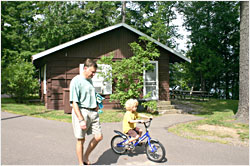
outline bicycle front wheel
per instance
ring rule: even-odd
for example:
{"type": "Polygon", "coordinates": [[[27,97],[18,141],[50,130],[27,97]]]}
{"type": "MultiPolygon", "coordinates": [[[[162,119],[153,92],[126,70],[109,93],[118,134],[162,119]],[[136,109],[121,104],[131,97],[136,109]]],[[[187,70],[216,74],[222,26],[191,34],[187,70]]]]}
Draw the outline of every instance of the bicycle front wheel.
{"type": "Polygon", "coordinates": [[[126,140],[127,139],[125,139],[121,136],[119,135],[117,135],[113,137],[111,141],[111,147],[113,151],[117,154],[124,154],[126,152],[126,148],[125,148],[124,144],[126,140]]]}
{"type": "Polygon", "coordinates": [[[150,159],[151,161],[158,162],[162,161],[165,157],[165,149],[163,145],[159,142],[154,140],[151,140],[149,145],[149,143],[147,143],[146,148],[146,154],[149,160],[150,159]]]}

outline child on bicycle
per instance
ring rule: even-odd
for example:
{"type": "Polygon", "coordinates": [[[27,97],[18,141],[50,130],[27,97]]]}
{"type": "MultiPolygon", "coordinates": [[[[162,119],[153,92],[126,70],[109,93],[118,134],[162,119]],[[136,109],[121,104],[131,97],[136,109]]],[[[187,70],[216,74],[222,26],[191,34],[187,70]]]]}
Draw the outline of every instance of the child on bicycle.
{"type": "Polygon", "coordinates": [[[138,117],[148,119],[153,117],[149,117],[143,114],[139,113],[136,112],[139,102],[135,99],[130,99],[126,101],[125,106],[126,112],[123,119],[123,132],[132,137],[124,144],[127,144],[136,140],[140,137],[141,137],[143,130],[137,127],[136,128],[136,123],[141,123],[144,121],[142,120],[138,120],[138,117]]]}

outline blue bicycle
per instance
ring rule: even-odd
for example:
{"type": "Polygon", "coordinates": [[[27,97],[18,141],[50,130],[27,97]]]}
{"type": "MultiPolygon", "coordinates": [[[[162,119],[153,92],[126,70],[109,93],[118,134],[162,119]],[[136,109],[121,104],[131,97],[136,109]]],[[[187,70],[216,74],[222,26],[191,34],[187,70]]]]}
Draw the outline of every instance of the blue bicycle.
{"type": "Polygon", "coordinates": [[[144,124],[146,131],[146,133],[142,136],[134,143],[132,142],[128,145],[125,144],[126,141],[130,139],[129,138],[126,134],[123,134],[122,132],[115,130],[114,131],[114,132],[119,135],[115,135],[111,140],[111,147],[113,151],[117,154],[123,154],[128,150],[134,150],[137,145],[141,145],[140,144],[143,140],[147,138],[147,141],[145,145],[147,158],[151,160],[151,161],[158,162],[162,161],[165,157],[165,149],[163,145],[157,140],[153,139],[150,137],[148,129],[150,126],[152,119],[149,120],[142,123],[144,124]]]}

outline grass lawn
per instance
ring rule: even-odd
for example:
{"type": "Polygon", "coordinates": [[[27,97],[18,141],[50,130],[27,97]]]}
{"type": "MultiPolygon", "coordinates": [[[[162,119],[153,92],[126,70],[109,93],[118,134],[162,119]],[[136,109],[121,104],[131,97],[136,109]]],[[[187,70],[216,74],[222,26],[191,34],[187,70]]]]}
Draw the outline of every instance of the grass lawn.
{"type": "MultiPolygon", "coordinates": [[[[34,104],[35,103],[29,104],[17,104],[13,99],[7,98],[2,98],[1,103],[1,107],[2,111],[4,111],[16,114],[30,116],[52,120],[56,120],[66,122],[70,122],[71,124],[71,114],[65,114],[63,110],[47,110],[44,105],[45,104],[40,103],[34,104]]],[[[118,122],[122,121],[125,111],[117,109],[111,109],[109,110],[103,110],[103,113],[100,114],[100,121],[104,123],[107,122],[118,122]]],[[[145,114],[149,116],[151,115],[148,113],[143,113],[145,114]]]]}
{"type": "MultiPolygon", "coordinates": [[[[1,103],[1,107],[2,111],[4,111],[16,114],[30,116],[52,120],[56,120],[66,122],[70,122],[71,124],[71,114],[65,114],[63,110],[47,110],[44,105],[45,104],[40,103],[36,104],[32,103],[33,104],[17,104],[13,99],[7,98],[2,98],[1,103]]],[[[124,111],[120,110],[103,110],[103,113],[100,114],[100,118],[101,122],[119,122],[121,121],[123,117],[124,111]]]]}
{"type": "Polygon", "coordinates": [[[191,101],[176,101],[182,104],[188,105],[191,107],[195,108],[197,112],[197,115],[205,118],[202,120],[181,124],[179,124],[169,128],[168,131],[172,132],[180,136],[193,139],[203,140],[211,142],[218,142],[226,144],[231,144],[247,146],[249,145],[249,124],[238,123],[234,118],[234,111],[237,110],[238,104],[238,100],[217,100],[213,99],[205,102],[191,101]]]}

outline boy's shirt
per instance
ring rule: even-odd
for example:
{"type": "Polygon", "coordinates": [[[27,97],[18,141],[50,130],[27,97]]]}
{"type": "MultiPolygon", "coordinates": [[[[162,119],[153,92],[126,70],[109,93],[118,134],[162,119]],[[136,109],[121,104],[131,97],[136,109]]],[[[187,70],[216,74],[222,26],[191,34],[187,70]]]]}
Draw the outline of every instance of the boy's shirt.
{"type": "Polygon", "coordinates": [[[126,111],[126,112],[123,119],[123,133],[127,134],[126,133],[131,129],[134,129],[136,127],[136,123],[129,123],[130,120],[136,120],[139,116],[140,115],[136,112],[126,111]]]}

